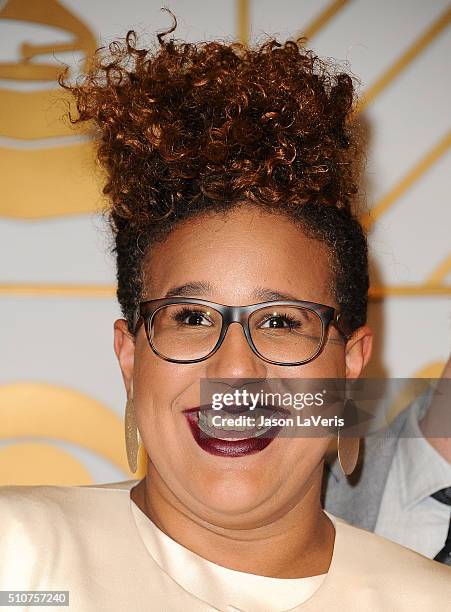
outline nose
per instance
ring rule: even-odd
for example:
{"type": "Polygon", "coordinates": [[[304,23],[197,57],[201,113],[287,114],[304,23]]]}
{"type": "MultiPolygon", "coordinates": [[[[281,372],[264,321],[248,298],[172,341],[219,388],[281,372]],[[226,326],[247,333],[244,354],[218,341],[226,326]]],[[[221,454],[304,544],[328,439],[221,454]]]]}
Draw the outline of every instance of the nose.
{"type": "Polygon", "coordinates": [[[267,368],[268,364],[254,353],[249,345],[245,336],[244,330],[240,323],[233,321],[229,326],[221,346],[207,361],[206,373],[208,378],[252,378],[263,379],[267,378],[267,368]]]}

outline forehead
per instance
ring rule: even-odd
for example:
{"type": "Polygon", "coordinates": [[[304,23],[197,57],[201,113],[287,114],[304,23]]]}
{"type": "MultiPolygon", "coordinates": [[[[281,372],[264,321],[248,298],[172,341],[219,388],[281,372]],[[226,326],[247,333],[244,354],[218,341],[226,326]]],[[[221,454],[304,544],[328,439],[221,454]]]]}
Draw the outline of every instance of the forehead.
{"type": "Polygon", "coordinates": [[[172,287],[189,282],[206,281],[215,287],[214,296],[209,292],[211,298],[228,303],[234,299],[241,303],[258,287],[264,286],[290,293],[296,299],[303,299],[333,305],[333,277],[329,250],[323,242],[307,237],[301,227],[283,215],[270,212],[251,206],[243,206],[224,213],[207,214],[190,219],[176,226],[164,241],[154,245],[146,258],[143,267],[146,299],[162,298],[172,287]]]}

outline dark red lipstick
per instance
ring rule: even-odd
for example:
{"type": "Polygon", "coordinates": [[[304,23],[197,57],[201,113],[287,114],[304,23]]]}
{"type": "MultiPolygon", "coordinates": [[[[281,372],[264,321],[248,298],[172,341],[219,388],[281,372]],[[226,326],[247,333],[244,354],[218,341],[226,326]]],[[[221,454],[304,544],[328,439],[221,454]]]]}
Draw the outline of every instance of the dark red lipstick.
{"type": "Polygon", "coordinates": [[[198,421],[198,417],[199,407],[183,411],[188,423],[194,439],[199,446],[205,451],[217,456],[238,457],[259,452],[268,446],[277,435],[281,428],[280,426],[275,426],[271,428],[264,434],[257,437],[253,437],[242,439],[232,439],[216,438],[208,435],[199,428],[198,421]]]}

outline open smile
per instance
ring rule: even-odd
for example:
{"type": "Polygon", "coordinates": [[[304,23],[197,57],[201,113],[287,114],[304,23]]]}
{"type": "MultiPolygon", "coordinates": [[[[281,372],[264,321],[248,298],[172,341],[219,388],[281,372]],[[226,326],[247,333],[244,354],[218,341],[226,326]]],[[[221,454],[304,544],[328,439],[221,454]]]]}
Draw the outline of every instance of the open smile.
{"type": "Polygon", "coordinates": [[[230,457],[238,457],[259,452],[268,446],[278,434],[282,427],[277,424],[264,424],[269,414],[276,415],[278,411],[268,410],[268,408],[252,411],[228,407],[226,411],[215,412],[209,406],[204,409],[198,407],[183,411],[188,423],[195,442],[205,451],[215,455],[230,457]]]}

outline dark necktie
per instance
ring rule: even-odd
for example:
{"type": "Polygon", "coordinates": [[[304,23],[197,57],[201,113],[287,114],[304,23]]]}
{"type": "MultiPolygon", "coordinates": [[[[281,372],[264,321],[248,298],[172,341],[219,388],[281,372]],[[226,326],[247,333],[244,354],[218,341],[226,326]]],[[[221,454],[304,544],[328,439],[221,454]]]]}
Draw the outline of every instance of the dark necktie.
{"type": "MultiPolygon", "coordinates": [[[[435,560],[445,564],[451,566],[451,516],[450,519],[450,523],[449,527],[448,532],[444,546],[438,553],[434,558],[435,560]]],[[[451,506],[451,487],[447,487],[432,494],[432,497],[444,504],[451,506]]]]}

